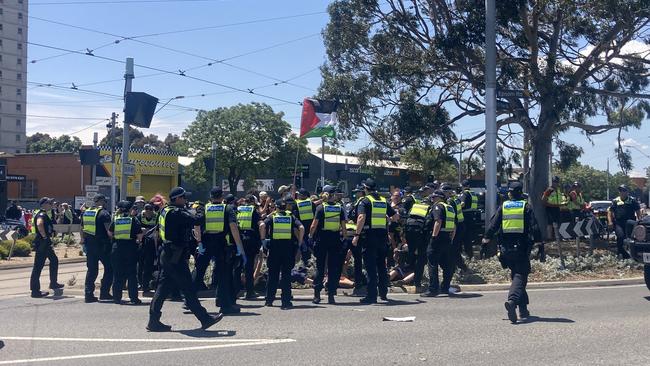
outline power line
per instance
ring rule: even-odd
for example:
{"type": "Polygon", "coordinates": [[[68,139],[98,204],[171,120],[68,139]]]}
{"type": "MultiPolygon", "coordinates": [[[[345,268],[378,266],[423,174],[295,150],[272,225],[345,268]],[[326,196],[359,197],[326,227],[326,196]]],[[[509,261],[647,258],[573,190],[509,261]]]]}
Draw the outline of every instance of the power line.
{"type": "Polygon", "coordinates": [[[31,3],[28,5],[83,5],[106,4],[116,4],[125,5],[130,4],[153,3],[180,3],[203,2],[217,2],[222,0],[102,0],[98,1],[78,1],[56,2],[41,2],[31,3]]]}
{"type": "Polygon", "coordinates": [[[79,130],[69,134],[67,135],[74,135],[87,130],[101,123],[106,123],[104,122],[109,121],[111,120],[107,118],[99,121],[79,130]]]}
{"type": "Polygon", "coordinates": [[[57,119],[78,120],[94,120],[99,119],[96,117],[79,117],[59,116],[40,115],[36,115],[26,114],[27,117],[43,119],[57,119]]]}

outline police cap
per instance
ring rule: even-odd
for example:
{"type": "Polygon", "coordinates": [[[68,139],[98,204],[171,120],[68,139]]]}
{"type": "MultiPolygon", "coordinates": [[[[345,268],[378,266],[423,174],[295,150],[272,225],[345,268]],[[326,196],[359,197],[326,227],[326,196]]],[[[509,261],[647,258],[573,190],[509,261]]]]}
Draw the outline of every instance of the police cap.
{"type": "Polygon", "coordinates": [[[299,195],[304,197],[308,197],[310,196],[310,192],[306,189],[304,188],[300,188],[298,192],[299,195]]]}
{"type": "Polygon", "coordinates": [[[224,198],[225,203],[230,204],[234,202],[235,200],[235,196],[231,194],[228,194],[225,198],[225,200],[224,198]]]}
{"type": "Polygon", "coordinates": [[[222,197],[223,193],[223,191],[221,187],[213,187],[210,192],[210,196],[213,198],[218,198],[222,197]]]}
{"type": "Polygon", "coordinates": [[[470,187],[470,181],[466,179],[461,182],[463,188],[464,187],[470,187]]]}
{"type": "Polygon", "coordinates": [[[436,190],[430,195],[429,199],[432,200],[437,197],[440,198],[444,198],[446,197],[444,192],[441,190],[436,190]]]}
{"type": "Polygon", "coordinates": [[[373,178],[367,178],[363,183],[363,187],[371,191],[375,191],[376,189],[376,184],[373,178]]]}
{"type": "Polygon", "coordinates": [[[404,193],[411,193],[413,192],[413,188],[410,186],[406,186],[405,188],[404,186],[404,190],[403,188],[404,193]]]}
{"type": "Polygon", "coordinates": [[[180,187],[176,187],[171,190],[169,196],[170,200],[173,200],[180,197],[186,197],[191,195],[191,193],[186,191],[184,188],[179,186],[180,187]]]}
{"type": "Polygon", "coordinates": [[[133,204],[133,203],[127,200],[122,200],[117,203],[117,208],[118,208],[124,211],[128,211],[132,208],[133,204]]]}
{"type": "Polygon", "coordinates": [[[336,192],[336,187],[335,187],[331,185],[325,185],[322,191],[326,193],[331,194],[336,192]]]}
{"type": "Polygon", "coordinates": [[[42,197],[39,201],[39,205],[43,205],[47,203],[52,203],[53,201],[53,199],[48,197],[42,197]]]}
{"type": "Polygon", "coordinates": [[[620,191],[628,192],[628,187],[624,184],[623,184],[619,186],[618,189],[620,191]]]}
{"type": "Polygon", "coordinates": [[[523,185],[519,182],[513,182],[509,184],[508,191],[511,192],[517,192],[521,193],[523,189],[523,185]]]}

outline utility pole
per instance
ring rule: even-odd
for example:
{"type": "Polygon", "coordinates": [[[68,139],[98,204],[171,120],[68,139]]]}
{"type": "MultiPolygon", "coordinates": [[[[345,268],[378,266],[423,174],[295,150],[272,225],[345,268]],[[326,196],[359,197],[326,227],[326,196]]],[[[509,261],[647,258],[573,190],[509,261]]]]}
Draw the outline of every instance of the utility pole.
{"type": "Polygon", "coordinates": [[[111,117],[111,121],[109,133],[111,146],[111,162],[112,166],[111,179],[111,212],[115,211],[116,195],[116,188],[117,184],[116,175],[116,141],[115,130],[116,126],[117,114],[113,112],[111,117]]]}
{"type": "MultiPolygon", "coordinates": [[[[459,146],[459,152],[458,171],[458,183],[461,184],[462,184],[462,156],[463,150],[462,143],[460,143],[459,146]]],[[[458,141],[462,141],[462,135],[460,135],[460,140],[458,141]]]]}
{"type": "Polygon", "coordinates": [[[217,145],[216,141],[213,141],[211,146],[213,163],[212,164],[212,187],[216,187],[216,151],[217,145]]]}
{"type": "Polygon", "coordinates": [[[610,199],[610,194],[609,177],[610,173],[609,164],[609,156],[607,159],[607,163],[606,180],[606,195],[608,202],[610,199]]]}
{"type": "MultiPolygon", "coordinates": [[[[91,180],[91,184],[94,185],[96,184],[96,164],[93,164],[92,169],[91,180]]],[[[93,147],[96,151],[97,148],[98,142],[98,133],[96,132],[94,132],[93,137],[93,147]]]]}
{"type": "Polygon", "coordinates": [[[485,76],[486,80],[485,121],[486,129],[485,138],[486,143],[485,150],[486,158],[485,171],[486,193],[485,216],[486,228],[489,227],[489,222],[496,210],[497,187],[496,176],[497,172],[496,165],[496,140],[497,136],[496,115],[496,11],[495,0],[485,0],[486,14],[486,31],[485,35],[486,43],[486,65],[485,76]]]}
{"type": "MultiPolygon", "coordinates": [[[[123,126],[123,139],[122,154],[121,156],[122,162],[121,166],[122,170],[120,197],[122,200],[126,200],[127,196],[128,182],[127,169],[126,167],[128,163],[128,153],[130,148],[129,133],[129,125],[125,119],[123,126]]],[[[126,61],[125,80],[124,99],[125,103],[124,112],[126,112],[126,94],[132,91],[132,81],[134,77],[134,63],[133,58],[127,58],[126,61]]]]}

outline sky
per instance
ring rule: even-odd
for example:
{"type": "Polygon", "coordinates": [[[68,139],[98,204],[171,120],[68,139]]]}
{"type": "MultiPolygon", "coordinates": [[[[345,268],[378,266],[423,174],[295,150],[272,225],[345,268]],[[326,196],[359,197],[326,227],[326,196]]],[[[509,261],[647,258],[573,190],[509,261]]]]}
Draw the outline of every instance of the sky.
{"type": "MultiPolygon", "coordinates": [[[[327,60],[321,34],[328,21],[326,10],[328,1],[320,0],[298,1],[224,0],[208,1],[71,4],[82,0],[34,0],[29,2],[29,17],[27,133],[72,134],[91,145],[94,132],[98,132],[100,140],[106,133],[105,125],[112,112],[122,114],[122,103],[124,64],[119,62],[133,56],[136,65],[132,91],[146,92],[169,104],[157,113],[150,129],[142,132],[157,134],[162,140],[169,133],[181,134],[185,127],[194,120],[196,109],[211,109],[256,101],[267,103],[277,111],[282,111],[294,130],[298,132],[301,109],[299,103],[304,97],[315,95],[321,80],[318,68],[327,60]],[[187,77],[171,74],[183,71],[187,77]]],[[[612,173],[619,170],[614,154],[616,132],[610,132],[594,137],[592,143],[576,129],[561,136],[563,140],[577,144],[585,150],[580,162],[605,170],[608,156],[612,173]]],[[[650,163],[650,125],[646,122],[640,130],[624,132],[625,143],[631,146],[635,174],[642,174],[650,163]]],[[[460,121],[455,128],[456,133],[465,136],[484,130],[484,121],[481,116],[460,121]]],[[[357,141],[347,143],[343,149],[353,151],[369,144],[368,136],[360,136],[357,141]]],[[[321,144],[314,139],[309,145],[315,148],[321,144]]],[[[593,123],[604,123],[596,117],[593,123]]]]}

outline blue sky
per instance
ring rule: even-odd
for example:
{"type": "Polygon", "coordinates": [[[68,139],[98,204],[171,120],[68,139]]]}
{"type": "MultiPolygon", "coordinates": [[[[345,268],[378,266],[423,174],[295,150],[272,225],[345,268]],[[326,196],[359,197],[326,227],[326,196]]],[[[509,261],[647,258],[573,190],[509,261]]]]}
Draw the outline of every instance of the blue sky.
{"type": "MultiPolygon", "coordinates": [[[[195,77],[245,90],[252,89],[275,99],[239,92],[208,83],[172,75],[147,76],[158,72],[136,67],[133,90],[146,92],[166,101],[179,95],[186,98],[170,101],[174,105],[202,109],[209,109],[254,101],[264,102],[285,113],[286,119],[297,131],[302,108],[296,103],[315,93],[321,78],[317,69],[325,60],[325,52],[320,33],[328,21],[326,10],[328,1],[320,0],[299,1],[293,0],[271,1],[229,0],[205,2],[117,4],[37,5],[51,0],[33,0],[29,9],[29,39],[32,43],[73,50],[92,50],[94,55],[120,60],[133,56],[136,64],[172,71],[202,67],[185,73],[195,77]],[[51,23],[63,23],[126,37],[212,26],[222,26],[211,29],[138,38],[155,46],[124,40],[116,44],[117,37],[51,23]],[[207,65],[210,59],[222,60],[230,57],[230,66],[221,64],[207,65]],[[185,53],[174,52],[160,47],[171,48],[185,53]],[[278,17],[286,19],[258,21],[278,17]],[[280,80],[291,82],[272,85],[280,80]]],[[[122,101],[115,97],[69,90],[73,83],[83,90],[118,95],[123,91],[124,64],[76,54],[60,55],[64,52],[30,44],[28,48],[28,61],[36,60],[28,65],[28,134],[43,132],[55,135],[74,133],[86,143],[91,143],[93,132],[106,133],[101,119],[110,117],[111,112],[121,113],[122,101]],[[40,118],[34,116],[61,116],[81,119],[40,118]],[[55,84],[59,87],[40,87],[33,83],[55,84]]],[[[581,145],[586,152],[580,162],[604,169],[609,155],[612,172],[619,170],[613,155],[615,133],[611,132],[594,137],[594,146],[576,130],[561,136],[564,140],[581,145]]],[[[180,134],[194,118],[196,112],[168,105],[156,117],[150,131],[164,138],[168,132],[180,134]]],[[[650,164],[648,141],[650,130],[646,123],[641,130],[625,133],[628,143],[643,151],[631,150],[636,171],[641,172],[650,164]]],[[[458,122],[456,132],[466,135],[484,129],[482,117],[458,122]]],[[[368,144],[368,138],[362,135],[358,141],[345,145],[351,151],[368,144]]]]}

